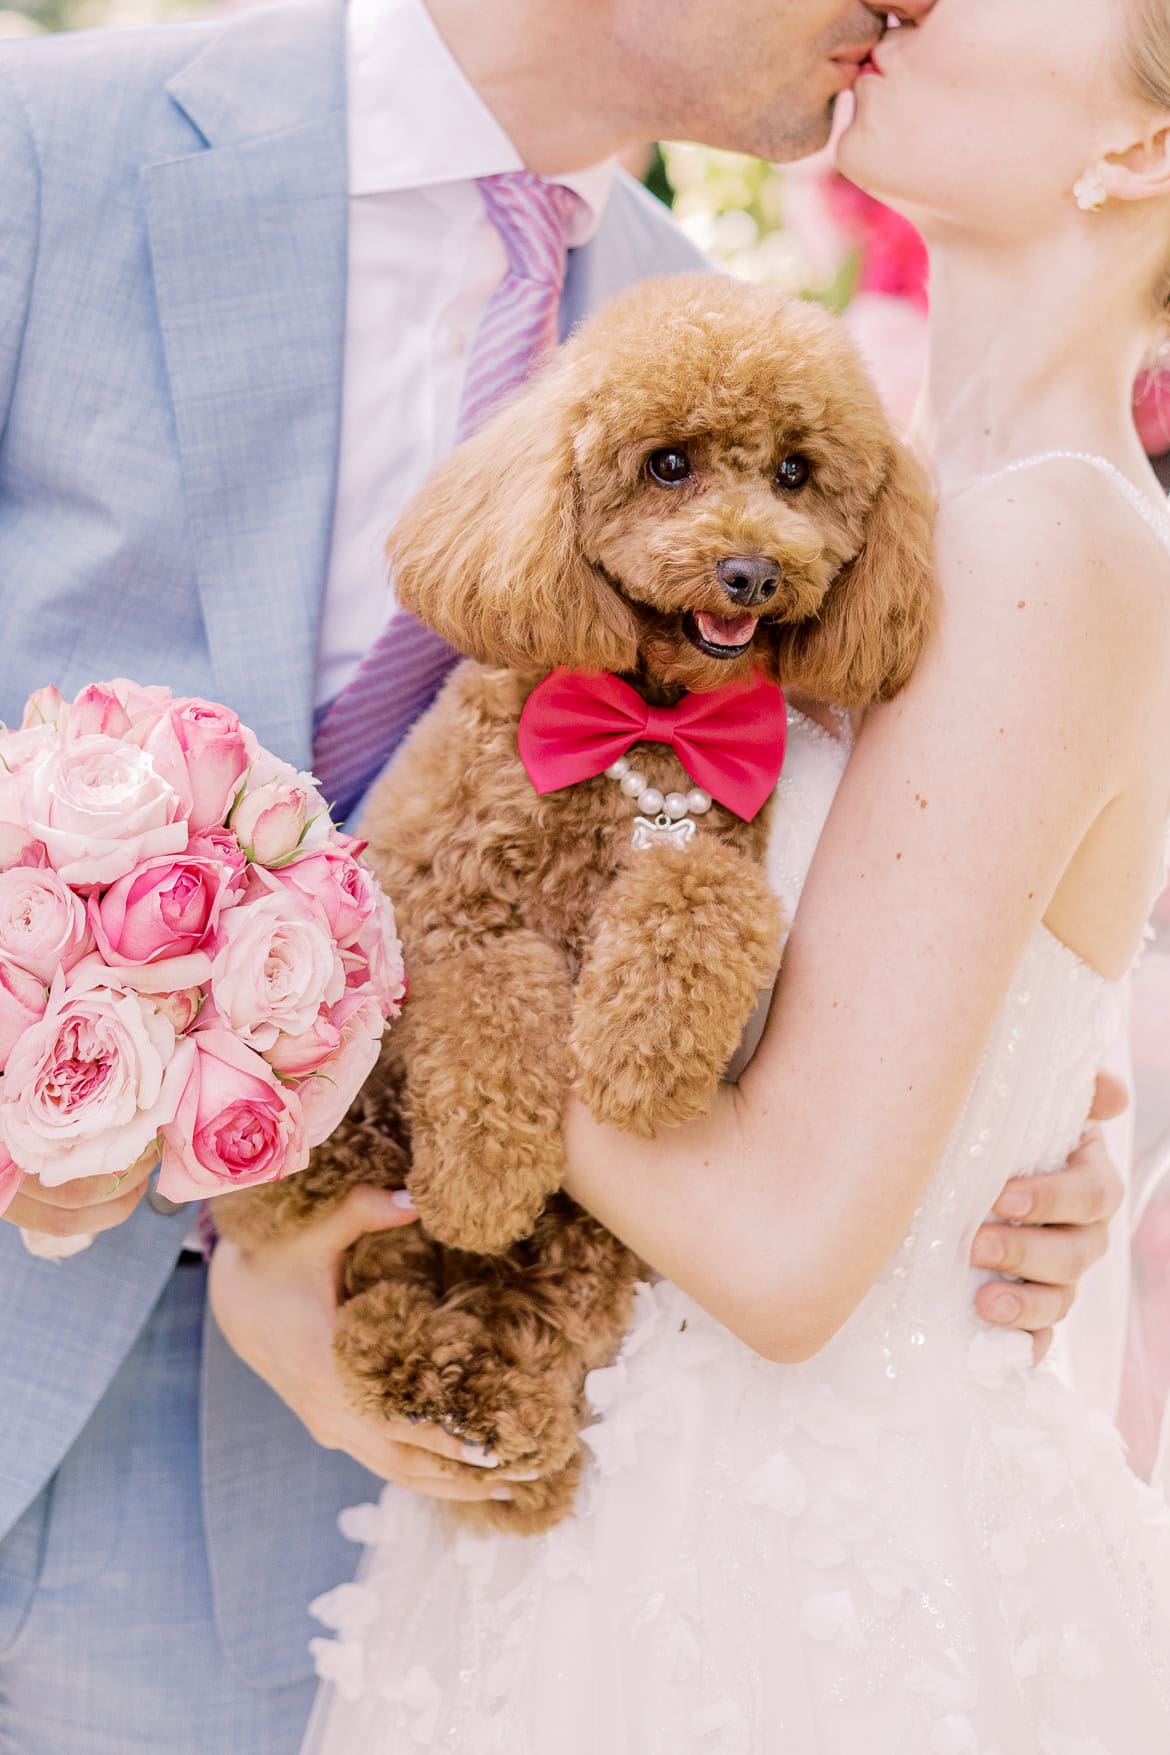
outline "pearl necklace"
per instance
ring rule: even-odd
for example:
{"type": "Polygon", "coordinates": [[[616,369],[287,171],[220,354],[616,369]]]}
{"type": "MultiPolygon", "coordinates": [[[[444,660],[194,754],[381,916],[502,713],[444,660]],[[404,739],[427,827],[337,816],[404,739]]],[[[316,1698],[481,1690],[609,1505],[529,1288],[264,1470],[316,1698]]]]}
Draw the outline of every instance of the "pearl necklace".
{"type": "Polygon", "coordinates": [[[624,756],[605,770],[606,777],[618,783],[624,795],[636,801],[640,813],[633,825],[632,845],[636,850],[659,844],[666,844],[687,848],[698,830],[693,818],[707,813],[712,807],[712,797],[700,787],[692,787],[687,793],[673,792],[664,795],[659,789],[649,786],[646,779],[624,756]]]}

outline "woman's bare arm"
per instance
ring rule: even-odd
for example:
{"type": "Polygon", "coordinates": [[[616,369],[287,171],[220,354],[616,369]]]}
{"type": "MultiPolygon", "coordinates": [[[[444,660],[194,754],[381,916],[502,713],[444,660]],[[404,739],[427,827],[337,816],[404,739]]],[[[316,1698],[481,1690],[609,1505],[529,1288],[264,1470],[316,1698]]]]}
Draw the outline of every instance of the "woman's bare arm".
{"type": "Polygon", "coordinates": [[[870,715],[839,792],[809,877],[764,1040],[740,1087],[722,1090],[710,1119],[643,1143],[598,1126],[576,1105],[568,1118],[571,1193],[761,1353],[784,1360],[808,1357],[834,1334],[871,1285],[905,1230],[955,1122],[1016,969],[1079,846],[1103,811],[1124,792],[1148,726],[1142,705],[1164,673],[1166,630],[1154,593],[1119,593],[1113,544],[1093,540],[1063,494],[1041,487],[1022,504],[988,502],[985,491],[942,521],[940,547],[947,606],[943,636],[902,699],[870,715]]]}

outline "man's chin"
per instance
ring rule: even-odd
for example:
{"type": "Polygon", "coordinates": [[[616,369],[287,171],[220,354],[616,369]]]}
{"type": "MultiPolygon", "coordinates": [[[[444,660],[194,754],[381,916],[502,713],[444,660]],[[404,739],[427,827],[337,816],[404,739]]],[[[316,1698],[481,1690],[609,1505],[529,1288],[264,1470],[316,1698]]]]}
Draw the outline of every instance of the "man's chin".
{"type": "Polygon", "coordinates": [[[836,131],[835,121],[839,100],[843,97],[851,99],[851,92],[832,95],[823,111],[800,118],[799,110],[806,101],[805,94],[799,94],[795,109],[768,117],[768,121],[761,126],[758,139],[735,149],[774,163],[790,163],[811,157],[825,149],[833,138],[836,131]]]}

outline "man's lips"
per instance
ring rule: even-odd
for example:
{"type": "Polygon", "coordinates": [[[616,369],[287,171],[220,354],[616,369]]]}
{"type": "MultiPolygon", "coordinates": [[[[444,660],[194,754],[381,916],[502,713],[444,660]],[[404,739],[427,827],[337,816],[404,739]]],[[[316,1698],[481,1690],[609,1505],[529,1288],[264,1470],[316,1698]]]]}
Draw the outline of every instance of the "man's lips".
{"type": "Polygon", "coordinates": [[[707,655],[723,659],[734,658],[749,650],[760,618],[749,614],[726,618],[703,612],[693,612],[684,618],[684,632],[692,644],[707,655]]]}
{"type": "Polygon", "coordinates": [[[830,58],[852,81],[864,75],[880,74],[881,70],[876,59],[876,44],[850,46],[839,51],[830,58]]]}

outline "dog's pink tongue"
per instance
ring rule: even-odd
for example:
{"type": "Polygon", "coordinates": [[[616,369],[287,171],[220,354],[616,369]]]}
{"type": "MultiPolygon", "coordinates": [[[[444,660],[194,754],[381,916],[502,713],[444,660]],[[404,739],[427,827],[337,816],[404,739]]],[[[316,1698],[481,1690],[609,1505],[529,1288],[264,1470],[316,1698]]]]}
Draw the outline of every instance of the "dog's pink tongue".
{"type": "Polygon", "coordinates": [[[747,614],[733,618],[723,618],[705,613],[697,613],[696,620],[702,637],[710,644],[732,647],[746,646],[751,640],[758,624],[758,618],[747,614]]]}

